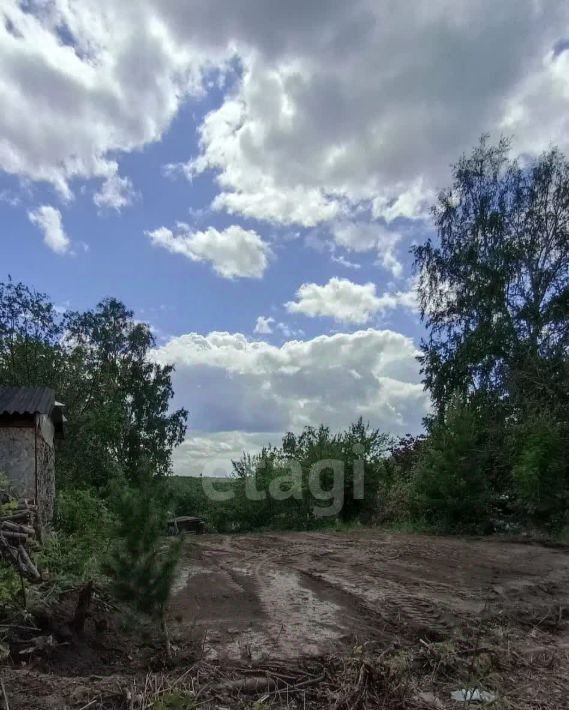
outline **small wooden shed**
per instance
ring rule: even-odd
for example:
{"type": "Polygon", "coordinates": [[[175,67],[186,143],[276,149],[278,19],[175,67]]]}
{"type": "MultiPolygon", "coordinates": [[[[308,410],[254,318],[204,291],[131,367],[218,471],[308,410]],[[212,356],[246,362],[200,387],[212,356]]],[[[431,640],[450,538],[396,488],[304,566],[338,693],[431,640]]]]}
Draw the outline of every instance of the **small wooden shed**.
{"type": "Polygon", "coordinates": [[[0,473],[6,477],[18,496],[36,501],[39,521],[43,528],[52,520],[55,494],[55,454],[54,439],[63,438],[63,427],[65,419],[63,415],[63,405],[56,401],[54,389],[40,387],[4,387],[0,388],[0,473]]]}

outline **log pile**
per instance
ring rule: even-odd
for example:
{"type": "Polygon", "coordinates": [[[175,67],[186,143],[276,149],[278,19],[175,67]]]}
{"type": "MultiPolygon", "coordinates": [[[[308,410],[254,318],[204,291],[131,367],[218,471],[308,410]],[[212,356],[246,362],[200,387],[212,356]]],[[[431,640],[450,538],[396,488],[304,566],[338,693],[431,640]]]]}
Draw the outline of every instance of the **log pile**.
{"type": "Polygon", "coordinates": [[[31,582],[37,582],[41,581],[41,576],[30,556],[31,549],[36,546],[37,508],[34,504],[25,499],[19,500],[4,490],[0,492],[0,558],[13,566],[21,576],[31,582]]]}

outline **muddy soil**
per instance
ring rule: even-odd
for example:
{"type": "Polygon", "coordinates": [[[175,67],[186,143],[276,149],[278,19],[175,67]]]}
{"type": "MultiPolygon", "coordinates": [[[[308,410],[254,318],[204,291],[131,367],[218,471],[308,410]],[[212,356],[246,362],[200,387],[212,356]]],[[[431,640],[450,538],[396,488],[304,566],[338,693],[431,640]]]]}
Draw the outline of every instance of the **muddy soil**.
{"type": "MultiPolygon", "coordinates": [[[[169,612],[180,633],[202,638],[206,656],[213,659],[255,660],[325,654],[366,641],[382,641],[388,644],[395,638],[430,641],[445,639],[454,629],[480,618],[510,620],[518,628],[558,631],[569,607],[569,550],[486,539],[463,539],[382,533],[378,529],[346,533],[292,533],[194,537],[187,540],[169,612]]],[[[556,635],[560,643],[569,642],[564,633],[556,635]]]]}
{"type": "MultiPolygon", "coordinates": [[[[250,708],[256,700],[271,708],[374,707],[421,710],[457,708],[450,691],[477,683],[496,694],[495,710],[567,710],[569,706],[569,549],[493,539],[466,539],[393,534],[374,529],[345,533],[277,533],[228,536],[208,535],[186,538],[168,613],[174,657],[167,660],[162,640],[122,615],[94,611],[81,637],[56,637],[56,647],[24,663],[14,659],[1,669],[0,708],[5,691],[11,710],[135,710],[150,708],[157,688],[183,687],[191,701],[175,707],[250,708]],[[265,693],[268,688],[287,682],[286,699],[265,693]],[[242,682],[255,685],[260,678],[261,686],[257,694],[241,696],[242,682]]],[[[73,610],[73,600],[60,610],[67,619],[73,610]]]]}

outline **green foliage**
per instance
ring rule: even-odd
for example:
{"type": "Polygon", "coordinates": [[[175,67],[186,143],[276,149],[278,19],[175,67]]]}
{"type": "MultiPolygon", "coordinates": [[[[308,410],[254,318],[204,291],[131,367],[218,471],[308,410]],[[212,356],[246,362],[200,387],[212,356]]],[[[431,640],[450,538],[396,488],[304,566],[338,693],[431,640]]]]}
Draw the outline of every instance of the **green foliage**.
{"type": "MultiPolygon", "coordinates": [[[[16,570],[13,566],[0,560],[0,609],[3,610],[14,607],[20,607],[22,604],[21,592],[22,584],[21,580],[16,570]]],[[[2,660],[1,651],[0,653],[0,660],[2,660]]]]}
{"type": "Polygon", "coordinates": [[[283,529],[302,529],[334,526],[338,520],[348,525],[357,521],[369,521],[375,518],[377,507],[377,492],[384,459],[390,443],[388,437],[364,424],[361,419],[344,431],[333,435],[327,427],[308,427],[298,436],[288,432],[279,447],[266,447],[256,456],[245,455],[234,463],[234,477],[230,479],[190,478],[171,479],[170,484],[177,514],[191,514],[204,517],[210,529],[222,532],[259,530],[264,528],[283,529]],[[324,461],[317,476],[311,482],[311,470],[324,461]],[[332,488],[334,481],[332,466],[337,468],[337,489],[332,488]]]}
{"type": "Polygon", "coordinates": [[[172,367],[157,364],[148,357],[155,343],[148,325],[135,321],[133,312],[115,299],[106,299],[90,311],[58,313],[45,294],[37,293],[23,284],[0,283],[0,384],[49,386],[56,390],[58,398],[66,404],[66,437],[58,448],[58,486],[95,487],[102,491],[121,475],[133,482],[144,463],[149,463],[157,476],[169,473],[172,448],[183,440],[187,415],[186,410],[168,411],[173,392],[171,382],[172,367]]]}
{"type": "Polygon", "coordinates": [[[417,517],[444,530],[479,530],[484,527],[489,509],[490,493],[487,474],[488,456],[485,440],[485,432],[477,410],[456,398],[448,408],[445,418],[433,426],[428,443],[423,447],[415,470],[414,491],[417,517]]]}
{"type": "Polygon", "coordinates": [[[63,332],[61,319],[46,295],[34,291],[21,283],[15,283],[10,279],[5,283],[0,283],[0,384],[17,385],[44,386],[48,383],[55,387],[59,386],[62,369],[62,355],[61,340],[63,332]]]}
{"type": "Polygon", "coordinates": [[[238,489],[239,507],[243,514],[239,525],[241,529],[253,529],[263,527],[277,527],[283,529],[303,529],[327,525],[337,519],[347,522],[372,516],[377,506],[377,489],[382,460],[388,448],[389,438],[364,424],[361,418],[344,432],[333,435],[327,427],[306,427],[298,437],[289,432],[283,439],[281,447],[267,447],[255,458],[245,456],[233,465],[241,483],[238,489]],[[259,500],[251,500],[251,491],[258,492],[259,500]]]}
{"type": "Polygon", "coordinates": [[[63,491],[58,495],[56,503],[54,521],[56,529],[68,536],[84,535],[98,541],[108,539],[105,533],[114,522],[114,518],[105,500],[99,497],[94,490],[84,488],[71,491],[63,491]]]}
{"type": "Polygon", "coordinates": [[[187,415],[186,410],[170,411],[172,367],[158,364],[149,357],[155,343],[149,326],[135,320],[133,312],[115,299],[107,299],[84,313],[57,311],[46,295],[10,280],[0,284],[0,385],[50,386],[66,406],[66,440],[57,443],[57,496],[54,529],[41,549],[39,564],[56,585],[74,584],[89,579],[104,579],[104,571],[111,572],[118,593],[152,615],[163,605],[172,576],[175,559],[174,549],[159,551],[159,537],[167,502],[157,495],[146,472],[160,479],[170,471],[171,450],[183,440],[187,415]],[[114,495],[120,503],[116,512],[109,508],[114,495]]]}
{"type": "Polygon", "coordinates": [[[567,524],[569,496],[567,490],[567,426],[569,411],[569,161],[554,148],[529,164],[510,159],[507,139],[493,145],[484,137],[477,148],[454,165],[452,186],[440,194],[432,213],[438,237],[414,248],[421,311],[429,336],[422,344],[421,361],[425,384],[433,397],[436,413],[430,427],[431,437],[418,465],[416,485],[419,510],[446,527],[476,526],[489,510],[506,520],[515,509],[521,517],[553,529],[567,524]],[[457,411],[454,398],[457,391],[472,411],[457,411]]]}
{"type": "Polygon", "coordinates": [[[153,617],[162,619],[174,576],[176,564],[179,556],[179,542],[164,542],[162,536],[166,528],[166,512],[167,508],[164,488],[159,481],[152,480],[149,476],[144,476],[136,487],[126,487],[117,495],[116,502],[117,526],[116,533],[117,539],[108,557],[105,568],[112,581],[112,585],[117,597],[131,604],[138,610],[153,617]]]}
{"type": "Polygon", "coordinates": [[[414,490],[414,475],[420,454],[425,444],[425,437],[421,436],[416,437],[409,435],[402,437],[390,447],[389,456],[383,460],[378,487],[378,512],[379,520],[384,523],[397,524],[410,521],[413,512],[414,490]]]}
{"type": "Polygon", "coordinates": [[[153,710],[193,710],[199,706],[198,702],[193,694],[180,690],[175,690],[163,694],[153,706],[153,710]]]}
{"type": "Polygon", "coordinates": [[[429,331],[429,338],[423,345],[422,365],[426,383],[440,412],[444,410],[454,393],[492,392],[511,408],[531,411],[536,402],[546,400],[553,407],[568,403],[568,365],[569,331],[566,327],[569,311],[569,162],[556,150],[550,150],[528,167],[508,158],[509,144],[505,139],[493,146],[484,138],[470,156],[461,158],[454,168],[452,188],[440,193],[433,215],[439,238],[436,244],[430,240],[414,249],[415,261],[419,274],[419,292],[422,314],[429,331]]]}
{"type": "Polygon", "coordinates": [[[66,314],[65,321],[68,340],[74,344],[68,353],[74,368],[80,375],[81,391],[76,390],[70,394],[68,431],[71,440],[84,441],[88,444],[78,451],[67,449],[67,475],[73,480],[90,476],[94,484],[100,486],[115,478],[118,470],[123,471],[128,480],[135,481],[139,470],[149,465],[156,475],[169,473],[172,448],[183,441],[187,412],[183,409],[168,414],[169,401],[173,395],[171,381],[172,367],[159,365],[149,359],[149,352],[155,344],[149,325],[135,321],[133,313],[115,299],[106,299],[90,312],[66,314]],[[86,402],[85,391],[89,396],[86,402]]]}
{"type": "Polygon", "coordinates": [[[63,491],[58,494],[55,508],[54,529],[45,542],[41,552],[40,565],[48,574],[52,578],[56,577],[59,584],[74,584],[92,579],[98,580],[103,578],[102,566],[114,532],[115,519],[106,501],[102,499],[91,489],[79,489],[75,491],[63,491]]]}
{"type": "Polygon", "coordinates": [[[533,521],[556,527],[569,523],[569,457],[568,431],[549,416],[542,415],[531,419],[519,426],[515,434],[517,455],[513,470],[513,477],[517,496],[525,511],[533,521]]]}

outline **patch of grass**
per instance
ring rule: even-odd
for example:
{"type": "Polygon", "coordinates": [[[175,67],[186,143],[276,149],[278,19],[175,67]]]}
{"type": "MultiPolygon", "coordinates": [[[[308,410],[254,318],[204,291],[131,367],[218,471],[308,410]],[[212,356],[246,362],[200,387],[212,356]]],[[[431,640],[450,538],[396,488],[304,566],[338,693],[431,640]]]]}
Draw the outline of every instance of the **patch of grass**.
{"type": "Polygon", "coordinates": [[[395,521],[382,525],[382,529],[388,532],[406,534],[441,534],[441,531],[435,526],[422,519],[403,519],[405,520],[395,521]]]}
{"type": "Polygon", "coordinates": [[[362,525],[362,524],[359,520],[345,521],[339,520],[337,519],[333,519],[323,524],[321,529],[326,530],[337,532],[352,532],[358,530],[364,529],[369,526],[362,525]]]}
{"type": "Polygon", "coordinates": [[[0,565],[0,609],[5,610],[8,608],[17,607],[19,608],[22,604],[21,591],[21,582],[17,572],[11,565],[1,562],[0,565]]]}
{"type": "Polygon", "coordinates": [[[552,538],[553,542],[565,545],[569,545],[569,525],[564,525],[552,538]]]}
{"type": "Polygon", "coordinates": [[[193,710],[198,707],[193,694],[180,690],[164,693],[156,703],[152,705],[153,710],[193,710]]]}

